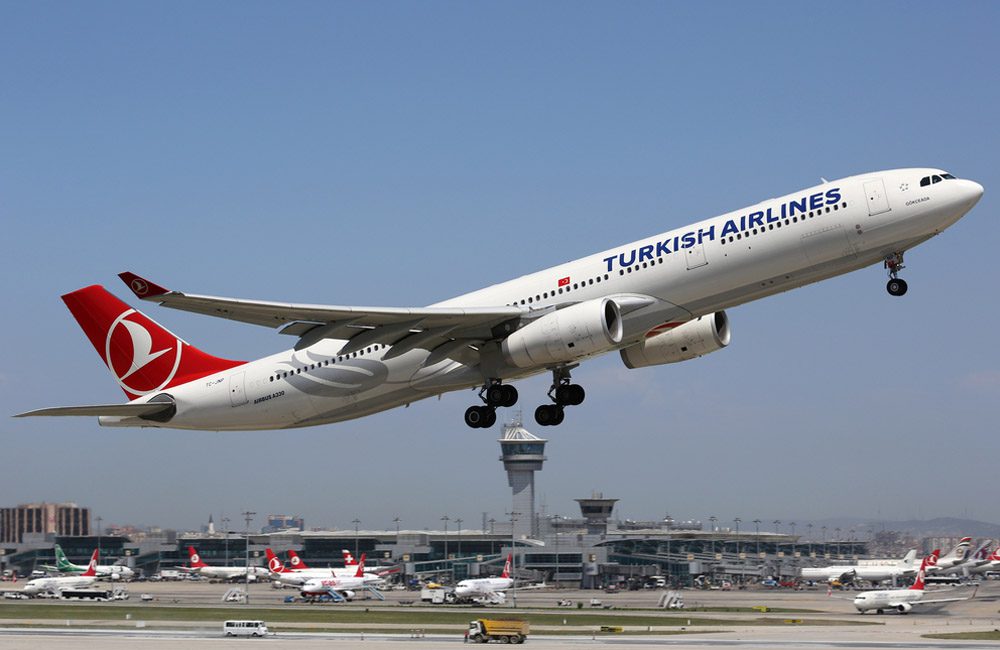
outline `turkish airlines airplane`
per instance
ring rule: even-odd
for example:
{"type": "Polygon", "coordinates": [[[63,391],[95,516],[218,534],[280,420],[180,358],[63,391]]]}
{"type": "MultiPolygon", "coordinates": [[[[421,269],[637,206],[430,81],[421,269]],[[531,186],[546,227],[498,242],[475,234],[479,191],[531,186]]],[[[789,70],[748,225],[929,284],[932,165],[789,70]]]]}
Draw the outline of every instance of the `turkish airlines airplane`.
{"type": "Polygon", "coordinates": [[[505,602],[504,591],[512,586],[514,580],[510,577],[511,573],[512,556],[509,554],[500,577],[496,578],[479,578],[462,580],[456,586],[454,592],[456,598],[460,600],[470,599],[482,599],[497,604],[505,602]]]}
{"type": "Polygon", "coordinates": [[[23,588],[24,593],[34,595],[44,592],[52,592],[59,594],[63,591],[92,586],[97,579],[98,550],[95,549],[86,570],[82,574],[68,576],[39,578],[29,581],[23,588]]]}
{"type": "Polygon", "coordinates": [[[284,303],[197,295],[167,289],[129,272],[120,275],[137,297],[168,307],[274,328],[296,339],[292,349],[250,362],[222,359],[200,351],[95,284],[62,296],[130,403],[46,408],[19,415],[97,415],[101,425],[214,430],[251,430],[301,427],[350,420],[444,393],[478,387],[481,403],[465,410],[465,423],[473,428],[493,426],[497,407],[515,405],[519,393],[510,382],[545,372],[552,374],[549,402],[538,407],[534,417],[541,426],[562,423],[566,408],[584,402],[585,389],[571,380],[571,371],[586,359],[616,351],[630,370],[689,360],[726,347],[731,339],[727,308],[876,264],[884,264],[889,274],[888,292],[896,297],[906,293],[907,283],[899,277],[905,252],[942,232],[969,212],[982,196],[983,186],[936,169],[913,168],[872,172],[821,184],[421,308],[358,307],[284,303]]]}
{"type": "MultiPolygon", "coordinates": [[[[200,556],[193,546],[189,546],[189,555],[190,567],[181,567],[182,570],[209,578],[228,580],[237,578],[242,579],[247,578],[247,570],[243,567],[230,567],[214,566],[208,565],[201,560],[200,556]]],[[[268,571],[261,567],[250,567],[250,575],[251,579],[255,579],[259,577],[267,577],[268,571]]]]}
{"type": "Polygon", "coordinates": [[[935,555],[925,557],[922,562],[914,584],[908,588],[903,589],[878,590],[861,592],[852,601],[860,614],[873,609],[880,615],[886,610],[894,610],[902,614],[908,613],[916,606],[942,605],[947,603],[968,600],[975,596],[975,591],[967,598],[945,598],[925,599],[924,580],[926,571],[934,565],[935,555]]]}
{"type": "MultiPolygon", "coordinates": [[[[284,585],[293,586],[301,585],[310,580],[335,577],[352,577],[356,575],[359,563],[355,562],[345,567],[317,568],[309,568],[293,550],[287,551],[290,559],[288,567],[277,557],[271,549],[267,547],[266,554],[268,562],[268,568],[274,581],[284,585]]],[[[373,583],[381,580],[380,575],[367,567],[364,572],[364,577],[373,583]]]]}

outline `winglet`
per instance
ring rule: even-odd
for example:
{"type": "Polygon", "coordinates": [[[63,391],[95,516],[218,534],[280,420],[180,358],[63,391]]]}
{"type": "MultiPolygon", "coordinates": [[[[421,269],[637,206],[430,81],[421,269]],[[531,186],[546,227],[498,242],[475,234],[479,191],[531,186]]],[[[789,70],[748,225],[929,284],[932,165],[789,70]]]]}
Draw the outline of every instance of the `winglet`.
{"type": "Polygon", "coordinates": [[[130,272],[123,272],[118,275],[123,281],[138,298],[143,299],[149,299],[169,293],[169,290],[135,274],[130,272]]]}

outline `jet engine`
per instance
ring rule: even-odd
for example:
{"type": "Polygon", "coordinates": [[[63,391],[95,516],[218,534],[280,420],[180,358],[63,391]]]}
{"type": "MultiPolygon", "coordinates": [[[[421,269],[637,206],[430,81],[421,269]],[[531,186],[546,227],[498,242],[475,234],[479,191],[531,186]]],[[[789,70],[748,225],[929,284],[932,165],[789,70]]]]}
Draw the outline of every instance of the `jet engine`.
{"type": "Polygon", "coordinates": [[[606,297],[586,301],[552,312],[529,323],[509,336],[502,342],[501,350],[505,360],[517,367],[524,368],[569,362],[587,356],[610,350],[621,341],[623,334],[621,308],[615,300],[606,297]]]}
{"type": "Polygon", "coordinates": [[[905,614],[910,612],[913,608],[912,604],[908,603],[898,603],[895,608],[901,614],[905,614]]]}
{"type": "Polygon", "coordinates": [[[680,362],[696,358],[723,348],[729,345],[731,338],[728,318],[724,310],[687,322],[673,329],[653,336],[620,351],[623,362],[630,369],[680,362]]]}

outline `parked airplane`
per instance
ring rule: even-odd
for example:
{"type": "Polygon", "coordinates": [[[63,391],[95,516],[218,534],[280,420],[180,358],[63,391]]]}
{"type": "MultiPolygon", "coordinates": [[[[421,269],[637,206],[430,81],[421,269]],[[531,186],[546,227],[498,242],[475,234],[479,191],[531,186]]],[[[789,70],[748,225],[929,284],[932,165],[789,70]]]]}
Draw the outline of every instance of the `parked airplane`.
{"type": "Polygon", "coordinates": [[[953,549],[943,556],[939,558],[936,564],[928,568],[927,575],[938,575],[947,572],[960,565],[966,562],[970,555],[971,543],[971,537],[964,537],[960,541],[953,549]]]}
{"type": "Polygon", "coordinates": [[[365,574],[365,557],[363,553],[353,576],[338,576],[322,578],[313,578],[304,583],[301,589],[302,596],[309,597],[328,595],[337,600],[352,599],[357,590],[367,590],[378,598],[384,600],[384,596],[374,587],[379,579],[365,574]]]}
{"type": "Polygon", "coordinates": [[[880,615],[886,610],[894,610],[902,614],[909,613],[915,606],[925,607],[931,605],[942,605],[947,603],[968,600],[975,596],[975,591],[969,596],[965,598],[945,598],[925,599],[924,580],[926,569],[932,566],[936,556],[932,555],[924,558],[913,586],[905,589],[878,590],[861,592],[852,601],[860,614],[873,609],[880,615]]]}
{"type": "MultiPolygon", "coordinates": [[[[376,565],[365,568],[367,573],[375,574],[381,576],[399,572],[401,569],[399,565],[376,565]]],[[[345,567],[356,567],[358,562],[348,549],[342,549],[345,567]]],[[[290,556],[295,552],[289,551],[290,556]]],[[[293,564],[294,567],[294,559],[293,564]]]]}
{"type": "MultiPolygon", "coordinates": [[[[359,566],[356,562],[351,566],[323,568],[309,568],[293,550],[286,551],[290,558],[290,567],[286,567],[270,548],[266,548],[266,555],[268,562],[268,567],[273,581],[290,586],[302,585],[310,580],[335,577],[354,577],[359,566]]],[[[373,583],[380,581],[380,575],[366,569],[363,576],[373,583]]]]}
{"type": "MultiPolygon", "coordinates": [[[[74,564],[69,561],[59,544],[55,544],[54,550],[56,559],[56,565],[42,565],[42,568],[48,571],[56,571],[62,573],[77,573],[81,574],[87,571],[88,566],[74,564]]],[[[112,565],[96,565],[95,570],[98,578],[108,578],[112,580],[131,580],[134,576],[134,572],[130,567],[116,564],[112,565]]]]}
{"type": "Polygon", "coordinates": [[[98,562],[98,552],[95,548],[86,570],[79,575],[39,578],[31,580],[23,586],[23,591],[30,595],[36,595],[42,592],[52,592],[58,594],[65,590],[77,589],[93,585],[97,579],[96,567],[98,562]]]}
{"type": "Polygon", "coordinates": [[[912,575],[918,570],[915,560],[917,554],[916,550],[911,550],[900,560],[870,560],[849,565],[833,565],[825,567],[806,567],[800,569],[800,577],[806,580],[815,580],[847,582],[852,582],[856,580],[867,580],[873,583],[891,579],[895,580],[902,577],[912,575]]]}
{"type": "Polygon", "coordinates": [[[822,184],[421,308],[350,307],[269,302],[198,295],[169,290],[129,272],[120,275],[137,297],[174,308],[270,327],[298,339],[291,350],[250,362],[221,359],[200,351],[95,284],[62,296],[130,403],[46,408],[19,415],[97,415],[101,425],[218,430],[282,429],[350,420],[447,392],[477,387],[483,404],[467,408],[464,422],[473,428],[493,426],[497,407],[515,405],[519,394],[510,381],[551,371],[550,402],[535,409],[535,420],[543,426],[562,423],[566,407],[584,402],[585,389],[571,380],[571,370],[589,358],[616,350],[630,369],[690,360],[728,346],[731,332],[725,309],[881,262],[888,269],[887,291],[897,297],[907,292],[907,283],[899,277],[906,251],[942,232],[971,210],[984,192],[981,185],[934,168],[877,171],[822,184]]]}
{"type": "Polygon", "coordinates": [[[985,563],[979,564],[978,562],[975,566],[968,568],[968,573],[974,575],[985,574],[989,572],[996,572],[1000,571],[1000,546],[997,546],[987,558],[985,563]]]}
{"type": "MultiPolygon", "coordinates": [[[[179,567],[180,570],[210,578],[227,580],[234,579],[245,579],[247,576],[247,571],[245,567],[232,567],[210,566],[203,562],[196,550],[193,546],[189,546],[189,555],[190,567],[179,567]]],[[[254,580],[258,578],[263,578],[268,576],[268,570],[262,567],[250,567],[250,579],[254,580]]]]}
{"type": "Polygon", "coordinates": [[[454,594],[457,600],[481,600],[496,604],[505,603],[505,595],[504,591],[512,586],[514,580],[510,577],[511,573],[512,555],[509,554],[500,577],[496,578],[478,578],[461,580],[455,587],[454,594]]]}

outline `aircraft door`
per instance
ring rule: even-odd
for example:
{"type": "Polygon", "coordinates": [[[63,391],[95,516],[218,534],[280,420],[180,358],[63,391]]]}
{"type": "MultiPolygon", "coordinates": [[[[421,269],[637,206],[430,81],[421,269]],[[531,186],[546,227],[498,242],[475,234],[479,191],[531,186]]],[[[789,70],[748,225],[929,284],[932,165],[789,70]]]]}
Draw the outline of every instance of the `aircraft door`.
{"type": "Polygon", "coordinates": [[[230,376],[229,379],[231,406],[235,407],[243,405],[248,402],[245,390],[245,372],[241,372],[230,376]]]}
{"type": "Polygon", "coordinates": [[[892,210],[890,209],[883,181],[882,179],[875,179],[864,183],[864,187],[870,217],[879,214],[892,210]]]}
{"type": "Polygon", "coordinates": [[[705,251],[704,243],[698,243],[693,246],[685,250],[685,259],[688,271],[708,264],[705,251]]]}

